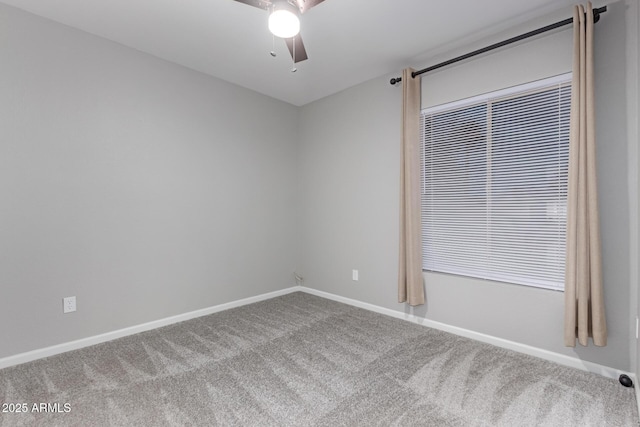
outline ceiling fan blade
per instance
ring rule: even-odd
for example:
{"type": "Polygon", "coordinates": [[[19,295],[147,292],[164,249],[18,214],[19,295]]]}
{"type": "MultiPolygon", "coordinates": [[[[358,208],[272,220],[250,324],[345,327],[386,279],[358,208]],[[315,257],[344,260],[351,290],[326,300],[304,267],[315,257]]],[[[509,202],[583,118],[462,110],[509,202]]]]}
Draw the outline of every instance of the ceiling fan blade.
{"type": "Polygon", "coordinates": [[[272,4],[271,0],[235,0],[235,1],[265,10],[269,10],[272,4]]]}
{"type": "Polygon", "coordinates": [[[308,59],[308,57],[303,43],[300,34],[294,38],[289,38],[285,39],[285,41],[292,57],[294,60],[294,64],[308,59]],[[293,58],[293,42],[295,38],[295,58],[293,58]]]}
{"type": "Polygon", "coordinates": [[[301,14],[305,13],[307,11],[313,7],[324,1],[325,0],[294,0],[297,4],[301,14]]]}

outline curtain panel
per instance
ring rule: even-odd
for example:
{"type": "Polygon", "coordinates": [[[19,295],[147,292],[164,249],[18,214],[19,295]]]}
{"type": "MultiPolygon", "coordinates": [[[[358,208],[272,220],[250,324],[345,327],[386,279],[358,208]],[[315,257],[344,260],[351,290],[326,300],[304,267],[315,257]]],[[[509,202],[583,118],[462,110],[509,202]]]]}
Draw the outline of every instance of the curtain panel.
{"type": "Polygon", "coordinates": [[[567,208],[567,226],[564,341],[566,346],[575,347],[577,339],[581,345],[586,346],[591,335],[595,346],[605,346],[607,341],[607,332],[604,309],[603,290],[596,169],[593,43],[593,13],[590,1],[585,8],[581,5],[575,6],[573,19],[574,29],[574,47],[568,183],[567,208]]]}
{"type": "Polygon", "coordinates": [[[411,75],[414,70],[410,68],[403,70],[402,81],[403,92],[402,109],[401,155],[400,180],[401,184],[400,193],[400,236],[398,290],[398,302],[407,302],[413,306],[424,304],[425,298],[422,269],[422,246],[420,200],[420,153],[419,126],[421,101],[420,97],[421,91],[420,78],[411,75]]]}

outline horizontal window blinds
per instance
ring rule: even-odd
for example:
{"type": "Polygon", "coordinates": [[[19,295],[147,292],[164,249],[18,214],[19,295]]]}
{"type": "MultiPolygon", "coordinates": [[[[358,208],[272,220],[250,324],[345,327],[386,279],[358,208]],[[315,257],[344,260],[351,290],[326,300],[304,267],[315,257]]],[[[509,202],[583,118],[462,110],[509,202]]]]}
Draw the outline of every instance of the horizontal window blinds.
{"type": "Polygon", "coordinates": [[[421,127],[423,269],[512,283],[562,290],[564,281],[567,181],[570,105],[570,75],[566,75],[553,85],[543,82],[536,88],[518,92],[518,88],[496,96],[487,95],[484,99],[473,98],[473,102],[448,108],[444,106],[422,111],[421,127]]]}

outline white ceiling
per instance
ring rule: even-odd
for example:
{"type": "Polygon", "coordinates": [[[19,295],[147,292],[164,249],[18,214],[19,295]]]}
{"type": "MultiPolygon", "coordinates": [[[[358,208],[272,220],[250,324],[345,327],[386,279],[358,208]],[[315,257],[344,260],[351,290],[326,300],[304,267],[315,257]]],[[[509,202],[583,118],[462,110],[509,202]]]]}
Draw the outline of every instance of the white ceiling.
{"type": "Polygon", "coordinates": [[[461,39],[512,23],[544,15],[575,2],[570,0],[327,0],[301,16],[302,36],[310,59],[297,64],[298,72],[291,73],[291,58],[283,41],[276,38],[276,58],[271,57],[272,38],[267,28],[267,12],[232,0],[0,0],[7,4],[111,40],[296,105],[303,105],[372,78],[398,71],[407,66],[422,66],[411,60],[461,39]]]}

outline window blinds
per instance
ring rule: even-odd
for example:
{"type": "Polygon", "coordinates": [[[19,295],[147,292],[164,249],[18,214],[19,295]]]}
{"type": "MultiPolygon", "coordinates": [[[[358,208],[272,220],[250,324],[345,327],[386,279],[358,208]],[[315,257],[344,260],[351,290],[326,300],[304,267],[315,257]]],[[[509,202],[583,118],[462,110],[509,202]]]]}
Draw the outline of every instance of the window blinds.
{"type": "Polygon", "coordinates": [[[452,104],[423,110],[421,124],[423,269],[512,283],[562,290],[564,281],[567,181],[571,79],[571,74],[452,104]]]}

